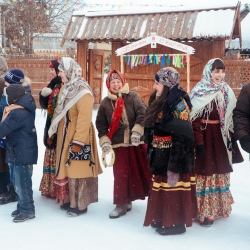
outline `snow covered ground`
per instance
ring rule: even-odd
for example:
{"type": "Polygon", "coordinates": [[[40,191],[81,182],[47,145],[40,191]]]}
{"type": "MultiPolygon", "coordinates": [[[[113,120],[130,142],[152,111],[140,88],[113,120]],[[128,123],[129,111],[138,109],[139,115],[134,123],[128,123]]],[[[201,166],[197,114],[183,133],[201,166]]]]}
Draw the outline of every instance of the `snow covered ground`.
{"type": "MultiPolygon", "coordinates": [[[[0,250],[17,250],[61,250],[76,249],[85,250],[89,249],[94,250],[116,250],[132,250],[139,249],[143,250],[164,249],[178,250],[181,249],[190,249],[194,250],[199,249],[224,249],[228,250],[241,249],[250,249],[250,217],[249,213],[250,209],[250,191],[249,187],[250,169],[250,165],[247,154],[243,152],[245,163],[234,165],[234,171],[231,176],[231,189],[235,202],[231,216],[225,219],[217,219],[212,227],[208,228],[203,228],[195,220],[192,227],[188,228],[186,233],[182,235],[170,236],[163,236],[157,235],[151,227],[143,227],[143,223],[146,209],[146,201],[137,201],[133,203],[133,209],[124,216],[118,219],[109,219],[108,214],[113,210],[114,206],[112,203],[113,187],[113,177],[112,168],[103,169],[103,174],[99,176],[99,202],[89,205],[87,213],[81,216],[73,218],[66,216],[66,212],[61,210],[58,204],[55,204],[55,200],[51,198],[41,197],[39,190],[40,182],[42,175],[44,147],[42,141],[45,119],[40,109],[37,109],[36,121],[36,125],[38,133],[39,153],[39,157],[38,164],[34,166],[33,183],[33,187],[36,210],[36,218],[32,220],[21,223],[13,223],[10,215],[16,208],[16,203],[12,203],[0,206],[0,250]]],[[[93,122],[96,116],[96,111],[93,111],[93,122]]]]}

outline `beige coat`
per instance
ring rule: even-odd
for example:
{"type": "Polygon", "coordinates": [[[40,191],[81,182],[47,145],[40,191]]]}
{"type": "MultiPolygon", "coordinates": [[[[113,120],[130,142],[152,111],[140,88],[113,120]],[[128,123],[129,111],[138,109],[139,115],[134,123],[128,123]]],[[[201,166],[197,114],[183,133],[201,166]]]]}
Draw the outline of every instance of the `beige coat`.
{"type": "MultiPolygon", "coordinates": [[[[66,177],[73,178],[79,178],[96,177],[103,172],[102,171],[99,160],[94,126],[92,129],[92,160],[95,164],[94,168],[89,166],[90,161],[80,160],[81,161],[71,160],[71,166],[66,166],[66,161],[68,160],[69,144],[68,139],[65,132],[65,119],[63,118],[59,123],[57,133],[57,152],[56,175],[58,179],[62,179],[66,177]]],[[[74,140],[86,144],[90,144],[90,126],[92,118],[93,98],[90,94],[86,94],[69,109],[68,114],[70,121],[68,125],[68,133],[69,141],[71,142],[74,140]]],[[[60,95],[64,88],[63,86],[60,95]]]]}

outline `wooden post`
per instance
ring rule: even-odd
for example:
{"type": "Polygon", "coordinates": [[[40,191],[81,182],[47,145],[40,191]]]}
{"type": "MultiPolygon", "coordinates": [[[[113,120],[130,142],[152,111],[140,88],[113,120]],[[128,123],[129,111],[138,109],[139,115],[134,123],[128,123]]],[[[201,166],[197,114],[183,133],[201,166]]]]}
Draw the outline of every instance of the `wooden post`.
{"type": "Polygon", "coordinates": [[[124,74],[124,66],[123,55],[120,55],[121,71],[121,73],[124,74]]]}
{"type": "Polygon", "coordinates": [[[190,91],[190,54],[187,54],[187,92],[189,95],[190,91]]]}

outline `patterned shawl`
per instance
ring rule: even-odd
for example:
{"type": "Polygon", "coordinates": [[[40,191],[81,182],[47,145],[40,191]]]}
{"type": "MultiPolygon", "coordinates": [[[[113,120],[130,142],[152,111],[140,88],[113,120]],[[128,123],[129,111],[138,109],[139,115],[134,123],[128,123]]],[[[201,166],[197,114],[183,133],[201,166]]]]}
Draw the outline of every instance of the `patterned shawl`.
{"type": "MultiPolygon", "coordinates": [[[[227,141],[231,139],[229,131],[233,132],[233,122],[232,118],[233,110],[236,105],[236,99],[234,93],[230,87],[227,83],[223,81],[219,84],[213,83],[211,79],[212,65],[215,60],[220,58],[214,58],[209,61],[204,68],[202,78],[193,89],[190,94],[191,102],[193,106],[191,114],[191,121],[195,120],[197,117],[201,117],[205,114],[204,120],[205,119],[207,120],[213,108],[213,101],[215,101],[218,111],[220,119],[220,127],[224,143],[227,149],[227,141]]],[[[227,150],[230,163],[232,164],[232,152],[227,150]]]]}
{"type": "Polygon", "coordinates": [[[56,108],[54,113],[52,122],[48,132],[50,137],[57,132],[57,128],[60,121],[66,114],[69,109],[83,96],[88,93],[93,96],[92,90],[87,82],[81,77],[82,73],[82,69],[78,63],[74,59],[66,57],[63,57],[58,68],[59,70],[64,72],[66,76],[68,81],[65,83],[63,91],[59,97],[56,108]]]}

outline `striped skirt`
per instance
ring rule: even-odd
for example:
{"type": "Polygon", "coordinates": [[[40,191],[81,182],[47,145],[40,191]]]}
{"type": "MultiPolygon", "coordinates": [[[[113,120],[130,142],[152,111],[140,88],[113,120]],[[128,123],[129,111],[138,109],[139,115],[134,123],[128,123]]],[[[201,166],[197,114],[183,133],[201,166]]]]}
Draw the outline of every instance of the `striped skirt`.
{"type": "Polygon", "coordinates": [[[149,194],[146,214],[144,224],[144,226],[148,226],[153,223],[157,222],[161,222],[165,227],[169,227],[173,225],[180,224],[184,224],[188,227],[192,226],[192,219],[197,217],[197,213],[196,194],[196,190],[194,170],[189,173],[185,174],[180,174],[179,180],[175,187],[170,187],[167,182],[167,176],[155,175],[152,178],[153,184],[149,194]]]}

